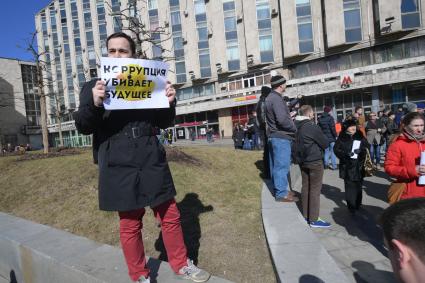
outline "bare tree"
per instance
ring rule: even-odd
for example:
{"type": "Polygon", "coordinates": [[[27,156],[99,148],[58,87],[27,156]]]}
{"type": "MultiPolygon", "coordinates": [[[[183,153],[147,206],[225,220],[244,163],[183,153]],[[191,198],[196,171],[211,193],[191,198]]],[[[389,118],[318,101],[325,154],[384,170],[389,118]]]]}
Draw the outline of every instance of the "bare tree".
{"type": "Polygon", "coordinates": [[[63,142],[61,126],[61,107],[60,107],[58,94],[53,89],[54,80],[52,78],[52,74],[47,65],[51,63],[43,59],[45,56],[49,56],[50,60],[55,60],[48,51],[44,50],[39,50],[37,47],[36,40],[38,31],[34,31],[31,36],[31,39],[26,42],[25,49],[32,54],[34,61],[36,65],[36,73],[38,94],[40,101],[41,122],[43,145],[43,149],[44,153],[48,153],[49,151],[48,135],[47,118],[47,108],[46,97],[54,99],[55,103],[56,109],[53,114],[58,119],[59,132],[60,146],[63,146],[63,142]],[[50,91],[47,93],[45,92],[46,88],[50,91]]]}
{"type": "MultiPolygon", "coordinates": [[[[172,35],[169,30],[167,21],[163,26],[159,25],[152,30],[145,22],[146,19],[140,14],[137,5],[138,1],[144,5],[147,5],[146,1],[142,0],[128,0],[129,4],[127,8],[122,9],[119,11],[113,11],[113,9],[109,3],[105,2],[109,10],[109,14],[111,17],[119,19],[122,31],[130,33],[134,39],[136,44],[136,58],[148,59],[147,53],[148,49],[143,49],[143,43],[150,43],[153,47],[160,48],[162,53],[171,51],[164,48],[162,43],[171,39],[172,35]]],[[[162,55],[161,59],[167,61],[176,59],[175,57],[162,55]]]]}

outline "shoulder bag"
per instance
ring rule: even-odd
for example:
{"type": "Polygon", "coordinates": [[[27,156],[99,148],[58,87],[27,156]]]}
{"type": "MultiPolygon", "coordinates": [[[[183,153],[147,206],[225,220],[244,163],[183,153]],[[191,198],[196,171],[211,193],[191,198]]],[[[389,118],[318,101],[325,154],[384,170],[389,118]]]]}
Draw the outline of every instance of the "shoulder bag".
{"type": "Polygon", "coordinates": [[[375,171],[375,167],[372,162],[370,154],[369,149],[366,148],[366,154],[364,162],[364,168],[365,176],[367,177],[372,177],[375,171]]]}
{"type": "Polygon", "coordinates": [[[402,182],[392,182],[388,189],[387,195],[389,204],[393,204],[399,201],[401,197],[402,194],[406,188],[406,183],[402,182]]]}

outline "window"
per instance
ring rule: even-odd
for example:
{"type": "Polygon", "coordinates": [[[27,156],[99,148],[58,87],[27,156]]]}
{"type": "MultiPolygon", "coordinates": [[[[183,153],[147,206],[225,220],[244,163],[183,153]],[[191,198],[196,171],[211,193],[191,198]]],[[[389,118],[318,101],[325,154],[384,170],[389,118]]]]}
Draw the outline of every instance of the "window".
{"type": "Polygon", "coordinates": [[[178,83],[182,83],[186,82],[186,71],[184,53],[184,48],[182,34],[181,29],[181,20],[180,13],[179,0],[169,0],[170,8],[170,18],[172,34],[173,42],[173,46],[175,59],[176,81],[178,83]]]}
{"type": "Polygon", "coordinates": [[[410,29],[420,27],[420,15],[419,2],[421,1],[415,0],[401,0],[401,8],[402,28],[405,29],[410,29]]]}
{"type": "Polygon", "coordinates": [[[235,70],[239,70],[240,68],[239,48],[237,38],[238,40],[237,29],[235,8],[235,4],[233,0],[223,0],[224,21],[225,33],[226,40],[227,46],[226,52],[228,64],[228,70],[232,71],[235,70]]]}
{"type": "Polygon", "coordinates": [[[259,34],[260,58],[261,62],[273,62],[273,46],[272,42],[271,21],[271,17],[270,12],[269,1],[261,0],[256,0],[256,5],[257,23],[259,34]]]}
{"type": "Polygon", "coordinates": [[[361,26],[360,4],[359,0],[344,0],[343,4],[344,10],[345,35],[346,41],[348,43],[362,41],[361,26]]]}
{"type": "Polygon", "coordinates": [[[312,22],[311,15],[311,9],[310,0],[296,0],[296,8],[298,28],[299,47],[300,53],[310,53],[314,51],[313,38],[312,22]]]}
{"type": "Polygon", "coordinates": [[[205,8],[205,4],[204,0],[194,0],[195,8],[195,14],[196,24],[198,36],[198,45],[199,55],[200,69],[201,77],[211,77],[210,59],[208,37],[208,31],[206,13],[205,8]]]}

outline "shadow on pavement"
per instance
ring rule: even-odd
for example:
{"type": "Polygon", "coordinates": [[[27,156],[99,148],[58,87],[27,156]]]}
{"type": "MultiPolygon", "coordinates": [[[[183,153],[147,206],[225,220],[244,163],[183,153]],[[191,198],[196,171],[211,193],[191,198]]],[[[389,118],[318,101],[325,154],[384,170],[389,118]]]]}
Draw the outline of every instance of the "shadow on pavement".
{"type": "MultiPolygon", "coordinates": [[[[370,178],[365,178],[364,181],[364,191],[370,196],[377,199],[387,202],[387,193],[389,186],[388,184],[384,184],[372,182],[371,183],[370,178]]],[[[391,181],[389,176],[383,171],[377,171],[375,174],[376,177],[384,179],[391,181]]]]}
{"type": "Polygon", "coordinates": [[[266,171],[263,160],[258,160],[254,163],[256,167],[260,172],[259,175],[263,180],[265,179],[269,179],[270,177],[266,171]]]}
{"type": "Polygon", "coordinates": [[[383,201],[386,202],[388,201],[387,193],[389,186],[388,184],[382,184],[369,181],[366,178],[363,183],[365,187],[363,191],[367,194],[372,197],[383,201]]]}
{"type": "Polygon", "coordinates": [[[10,276],[10,283],[18,283],[16,278],[15,271],[12,269],[9,274],[10,276]]]}
{"type": "MultiPolygon", "coordinates": [[[[181,202],[177,203],[177,205],[181,215],[181,224],[184,236],[184,241],[186,245],[188,257],[193,261],[195,265],[198,263],[198,258],[200,243],[201,234],[201,230],[199,218],[199,215],[206,212],[213,211],[213,207],[210,205],[204,206],[196,193],[187,193],[181,202]]],[[[155,249],[160,252],[158,259],[164,261],[168,261],[167,255],[163,241],[162,232],[160,232],[158,238],[155,242],[155,249]]]]}
{"type": "Polygon", "coordinates": [[[332,217],[337,224],[345,228],[349,234],[356,237],[360,240],[368,242],[374,246],[377,250],[387,257],[387,252],[384,246],[381,228],[377,225],[377,221],[384,210],[380,207],[368,205],[362,205],[361,209],[354,215],[350,214],[344,202],[345,198],[345,193],[339,188],[324,184],[322,188],[322,194],[329,199],[335,202],[338,206],[331,213],[332,217]]]}
{"type": "Polygon", "coordinates": [[[323,280],[313,275],[307,274],[305,274],[301,276],[299,280],[299,283],[326,283],[323,280]]]}
{"type": "Polygon", "coordinates": [[[376,269],[374,265],[370,263],[363,261],[354,261],[351,266],[357,271],[353,274],[355,279],[357,283],[396,283],[396,281],[393,273],[391,272],[376,269]]]}

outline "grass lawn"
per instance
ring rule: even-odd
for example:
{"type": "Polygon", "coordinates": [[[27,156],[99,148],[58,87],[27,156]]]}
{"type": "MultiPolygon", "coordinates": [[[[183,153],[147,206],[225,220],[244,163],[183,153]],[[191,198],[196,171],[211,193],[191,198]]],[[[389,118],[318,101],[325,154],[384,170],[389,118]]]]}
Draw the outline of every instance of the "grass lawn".
{"type": "MultiPolygon", "coordinates": [[[[276,282],[262,226],[260,209],[261,181],[255,162],[261,159],[261,152],[239,151],[229,148],[203,146],[178,148],[198,162],[181,162],[179,158],[169,162],[178,194],[176,199],[182,215],[182,225],[189,254],[193,258],[197,258],[199,266],[218,276],[237,282],[276,282]]],[[[91,150],[84,150],[82,154],[51,158],[23,161],[18,161],[16,156],[0,158],[0,211],[10,213],[33,221],[51,226],[104,243],[119,246],[119,236],[118,217],[116,212],[103,212],[98,209],[97,190],[97,167],[93,164],[91,150]]],[[[149,208],[145,216],[143,234],[146,254],[153,257],[165,259],[159,228],[149,208]]]]}

